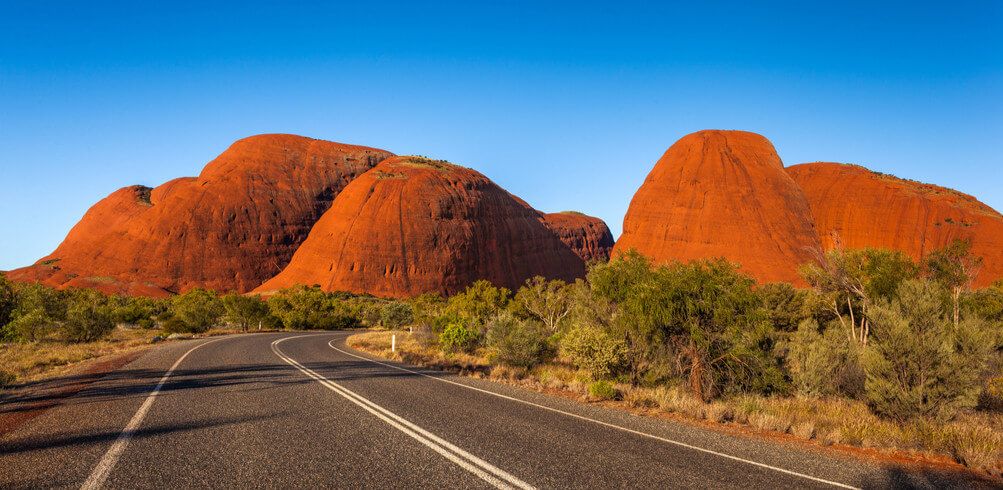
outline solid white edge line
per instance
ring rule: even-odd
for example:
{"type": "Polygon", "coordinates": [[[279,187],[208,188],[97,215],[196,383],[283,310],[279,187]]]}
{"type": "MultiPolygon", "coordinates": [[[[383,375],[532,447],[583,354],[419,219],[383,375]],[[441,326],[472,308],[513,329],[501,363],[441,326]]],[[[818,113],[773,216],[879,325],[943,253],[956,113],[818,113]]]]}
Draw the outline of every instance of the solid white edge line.
{"type": "Polygon", "coordinates": [[[388,424],[435,451],[452,462],[472,473],[497,488],[512,488],[533,489],[534,487],[499,468],[441,438],[362,396],[310,369],[285,354],[278,348],[278,344],[288,340],[317,335],[305,335],[278,339],[272,343],[272,350],[281,359],[321,384],[381,419],[388,424]]]}
{"type": "Polygon", "coordinates": [[[206,345],[223,339],[219,338],[204,342],[190,349],[181,356],[177,360],[162,377],[154,389],[147,397],[113,444],[108,450],[86,480],[81,486],[81,490],[89,490],[101,488],[127,447],[132,437],[138,430],[156,398],[169,378],[189,354],[206,345]]]}
{"type": "Polygon", "coordinates": [[[754,461],[655,435],[647,433],[554,408],[544,405],[483,389],[435,376],[367,358],[341,349],[333,345],[334,339],[327,343],[334,350],[353,357],[394,369],[418,375],[442,382],[528,405],[545,410],[634,434],[709,454],[767,469],[837,487],[853,490],[860,490],[859,487],[855,487],[841,483],[754,461]]]}

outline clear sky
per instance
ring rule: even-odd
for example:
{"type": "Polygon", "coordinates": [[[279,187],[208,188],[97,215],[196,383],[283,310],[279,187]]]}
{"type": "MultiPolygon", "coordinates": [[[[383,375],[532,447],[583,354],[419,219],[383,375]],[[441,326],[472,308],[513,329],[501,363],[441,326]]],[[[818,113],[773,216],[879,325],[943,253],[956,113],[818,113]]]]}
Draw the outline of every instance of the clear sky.
{"type": "Polygon", "coordinates": [[[195,174],[235,139],[258,133],[283,132],[445,159],[475,168],[543,211],[578,210],[604,218],[617,236],[630,199],[657,158],[679,137],[702,128],[741,129],[758,132],[771,139],[786,164],[823,160],[860,163],[875,170],[963,190],[1001,211],[1003,198],[1003,2],[662,2],[458,2],[419,6],[416,2],[238,2],[0,2],[0,270],[26,265],[53,250],[90,205],[121,186],[136,184],[154,186],[175,177],[195,174]]]}

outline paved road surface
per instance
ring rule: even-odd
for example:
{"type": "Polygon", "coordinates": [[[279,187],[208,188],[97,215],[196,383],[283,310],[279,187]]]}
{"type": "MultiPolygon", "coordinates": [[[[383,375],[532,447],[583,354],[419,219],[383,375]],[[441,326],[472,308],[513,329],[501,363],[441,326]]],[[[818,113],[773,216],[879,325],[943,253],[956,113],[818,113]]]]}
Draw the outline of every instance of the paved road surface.
{"type": "MultiPolygon", "coordinates": [[[[173,343],[158,347],[0,439],[0,488],[70,487],[75,488],[286,488],[293,487],[486,488],[703,488],[988,487],[992,484],[960,474],[889,468],[795,445],[740,438],[682,424],[649,419],[505,386],[371,359],[344,346],[345,332],[244,335],[173,343]]],[[[25,400],[6,400],[0,412],[22,410],[25,400]]]]}

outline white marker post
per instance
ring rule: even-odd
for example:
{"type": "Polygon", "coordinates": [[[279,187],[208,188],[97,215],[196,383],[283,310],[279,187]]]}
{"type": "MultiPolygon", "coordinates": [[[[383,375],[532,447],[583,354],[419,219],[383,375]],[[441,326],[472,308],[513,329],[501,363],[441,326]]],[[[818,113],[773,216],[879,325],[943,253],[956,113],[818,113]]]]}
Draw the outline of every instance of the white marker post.
{"type": "Polygon", "coordinates": [[[394,334],[392,334],[392,340],[391,347],[391,351],[394,352],[396,351],[396,335],[394,334]]]}

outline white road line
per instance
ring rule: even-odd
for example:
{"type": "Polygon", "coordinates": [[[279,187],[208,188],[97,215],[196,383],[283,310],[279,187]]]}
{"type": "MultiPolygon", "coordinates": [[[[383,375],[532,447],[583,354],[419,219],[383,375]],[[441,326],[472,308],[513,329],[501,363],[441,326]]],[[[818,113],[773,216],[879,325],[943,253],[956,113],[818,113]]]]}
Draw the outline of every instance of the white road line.
{"type": "Polygon", "coordinates": [[[305,335],[275,340],[272,344],[272,351],[281,359],[333,391],[381,419],[388,424],[433,450],[449,460],[497,488],[504,489],[514,488],[533,489],[531,485],[441,438],[382,407],[341,385],[304,366],[294,359],[286,355],[278,348],[279,344],[288,340],[316,335],[305,335]]]}
{"type": "Polygon", "coordinates": [[[166,382],[186,357],[194,351],[208,344],[223,339],[214,339],[200,344],[185,352],[170,368],[163,376],[152,392],[148,396],[116,440],[106,453],[87,479],[82,485],[80,489],[89,490],[101,488],[115,466],[128,445],[130,440],[137,432],[156,398],[166,382]]]}
{"type": "Polygon", "coordinates": [[[353,357],[394,369],[426,377],[438,381],[454,385],[538,408],[615,429],[667,443],[740,462],[840,488],[858,490],[860,488],[833,481],[754,461],[689,444],[636,430],[543,405],[472,386],[405,368],[367,358],[341,349],[333,345],[334,339],[327,343],[334,350],[353,357]]]}

